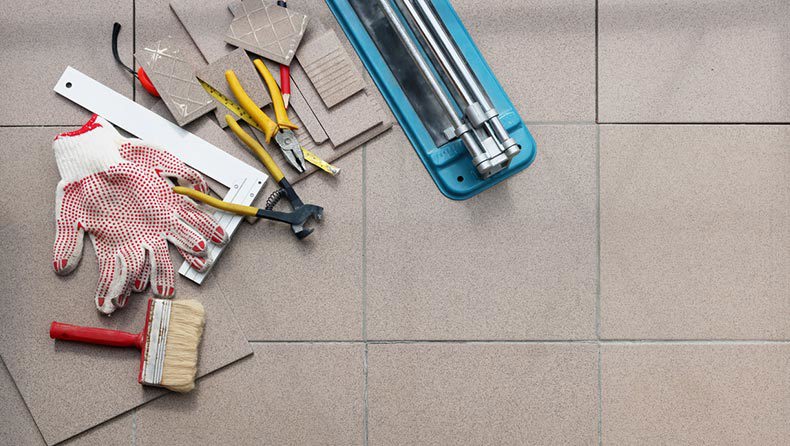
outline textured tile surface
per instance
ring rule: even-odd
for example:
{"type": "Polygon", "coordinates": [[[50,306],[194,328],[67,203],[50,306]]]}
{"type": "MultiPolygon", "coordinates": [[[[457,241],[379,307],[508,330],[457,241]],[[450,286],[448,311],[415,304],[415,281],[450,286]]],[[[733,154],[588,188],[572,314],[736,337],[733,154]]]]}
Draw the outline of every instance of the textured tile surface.
{"type": "Polygon", "coordinates": [[[369,444],[381,445],[472,444],[520,445],[527,444],[597,444],[597,347],[592,344],[443,344],[382,344],[369,346],[368,371],[369,444]]]}
{"type": "Polygon", "coordinates": [[[523,118],[528,121],[595,121],[595,0],[514,0],[500,1],[484,7],[477,0],[453,0],[452,3],[479,48],[523,118]]]}
{"type": "Polygon", "coordinates": [[[358,92],[364,89],[365,85],[363,79],[351,60],[334,31],[330,30],[323,34],[303,43],[297,52],[296,57],[327,107],[331,108],[358,92]]]}
{"type": "Polygon", "coordinates": [[[364,386],[363,363],[364,345],[320,343],[316,344],[263,344],[254,346],[255,355],[206,378],[195,392],[186,396],[169,395],[139,409],[137,413],[137,445],[241,444],[303,445],[314,444],[341,445],[362,445],[363,429],[362,419],[364,386]]]}
{"type": "Polygon", "coordinates": [[[292,7],[286,8],[259,0],[242,0],[239,7],[231,8],[235,16],[229,26],[225,39],[229,43],[281,64],[289,65],[307,28],[309,18],[292,7]]]}
{"type": "Polygon", "coordinates": [[[601,0],[599,4],[599,101],[600,121],[608,122],[789,122],[790,118],[790,53],[786,47],[790,36],[790,3],[784,0],[727,1],[705,0],[601,0]]]}
{"type": "MultiPolygon", "coordinates": [[[[50,322],[54,320],[80,325],[95,326],[138,332],[143,327],[147,294],[133,295],[128,305],[110,318],[100,315],[93,302],[97,273],[97,263],[90,243],[85,243],[81,264],[73,274],[61,277],[52,272],[51,253],[55,229],[54,215],[55,187],[59,179],[50,143],[56,133],[74,128],[6,128],[0,130],[0,140],[10,147],[29,147],[25,157],[4,157],[0,167],[0,183],[5,192],[0,200],[3,224],[0,230],[0,249],[15,261],[0,262],[0,294],[4,311],[0,312],[0,352],[47,443],[58,442],[129,410],[162,394],[161,390],[142,387],[136,382],[140,353],[132,349],[117,349],[51,340],[47,335],[50,322]],[[31,197],[24,206],[19,206],[18,197],[31,197]]],[[[250,350],[216,281],[209,281],[201,288],[179,277],[176,284],[178,297],[199,299],[206,307],[207,323],[200,349],[199,376],[203,375],[250,354],[250,350]]]]}
{"type": "Polygon", "coordinates": [[[790,334],[790,296],[790,213],[790,127],[776,126],[601,126],[601,329],[606,338],[655,339],[723,338],[728,339],[787,339],[790,334]]]}
{"type": "MultiPolygon", "coordinates": [[[[304,202],[324,206],[324,220],[315,226],[315,232],[303,241],[296,240],[289,226],[264,220],[251,227],[242,227],[213,273],[233,306],[235,315],[248,340],[362,340],[362,155],[359,150],[336,163],[344,172],[334,179],[325,175],[314,175],[299,183],[295,189],[304,202]]],[[[275,189],[270,184],[262,192],[266,197],[275,189]]]]}
{"type": "Polygon", "coordinates": [[[785,445],[790,435],[790,374],[790,345],[676,345],[604,345],[602,353],[603,413],[603,444],[678,445],[752,444],[769,445],[785,445]]]}
{"type": "Polygon", "coordinates": [[[110,40],[114,20],[123,25],[119,42],[119,54],[127,65],[132,63],[132,1],[123,1],[109,9],[104,1],[86,0],[73,5],[65,5],[59,1],[48,0],[39,2],[1,2],[0,15],[3,19],[0,29],[0,91],[4,94],[0,111],[0,125],[80,125],[85,121],[84,112],[80,107],[57,95],[52,89],[66,67],[70,65],[124,95],[132,97],[132,76],[115,62],[111,50],[110,40]]]}
{"type": "Polygon", "coordinates": [[[401,131],[394,131],[367,148],[367,330],[369,339],[590,339],[595,336],[594,309],[596,286],[596,135],[594,126],[567,126],[535,126],[531,128],[541,149],[533,166],[483,194],[464,202],[449,201],[438,191],[401,131]]]}

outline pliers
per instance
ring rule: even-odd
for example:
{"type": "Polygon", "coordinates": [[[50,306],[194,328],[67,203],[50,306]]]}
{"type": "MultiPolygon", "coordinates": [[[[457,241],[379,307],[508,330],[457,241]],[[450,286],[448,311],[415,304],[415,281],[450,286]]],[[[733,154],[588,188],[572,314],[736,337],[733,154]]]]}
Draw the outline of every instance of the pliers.
{"type": "Polygon", "coordinates": [[[300,173],[305,172],[305,160],[302,148],[293,130],[299,128],[290,122],[279,87],[271,73],[260,59],[256,59],[253,63],[263,78],[268,88],[272,100],[272,104],[275,114],[276,122],[267,116],[249,97],[243,89],[236,76],[231,70],[226,72],[226,79],[240,106],[251,115],[254,121],[259,124],[264,133],[266,144],[270,143],[272,136],[280,148],[286,160],[300,173]]]}

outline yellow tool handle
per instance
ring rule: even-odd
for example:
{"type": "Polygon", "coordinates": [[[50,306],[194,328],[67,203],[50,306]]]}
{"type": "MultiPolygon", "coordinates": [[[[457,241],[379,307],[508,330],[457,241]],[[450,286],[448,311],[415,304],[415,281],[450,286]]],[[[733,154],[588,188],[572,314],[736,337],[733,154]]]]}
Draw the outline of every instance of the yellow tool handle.
{"type": "Polygon", "coordinates": [[[240,215],[256,217],[259,209],[254,207],[231,203],[226,202],[197,191],[186,187],[177,186],[172,189],[177,194],[187,196],[197,201],[202,202],[212,207],[225,211],[240,215]]]}
{"type": "Polygon", "coordinates": [[[243,130],[232,116],[226,114],[225,117],[226,121],[233,132],[240,139],[254,152],[270,173],[277,184],[284,178],[284,175],[275,162],[264,148],[250,135],[243,130]]]}
{"type": "Polygon", "coordinates": [[[279,130],[278,124],[271,120],[250,98],[246,93],[232,70],[226,70],[225,76],[230,88],[237,100],[239,104],[253,119],[263,129],[266,143],[270,143],[271,139],[279,130]]]}
{"type": "Polygon", "coordinates": [[[253,61],[255,66],[263,78],[269,90],[277,122],[281,128],[288,128],[294,130],[299,128],[289,120],[280,89],[271,73],[261,59],[257,59],[253,61]]]}

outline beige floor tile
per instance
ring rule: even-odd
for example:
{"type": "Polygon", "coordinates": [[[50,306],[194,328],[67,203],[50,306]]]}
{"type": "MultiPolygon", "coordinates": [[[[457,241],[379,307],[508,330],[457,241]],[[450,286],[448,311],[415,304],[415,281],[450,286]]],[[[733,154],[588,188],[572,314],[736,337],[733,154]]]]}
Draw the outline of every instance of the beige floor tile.
{"type": "Polygon", "coordinates": [[[782,0],[726,1],[710,0],[600,0],[599,5],[599,117],[602,122],[789,122],[790,116],[790,53],[786,44],[790,38],[790,2],[782,0]]]}
{"type": "Polygon", "coordinates": [[[0,125],[71,125],[84,123],[84,110],[56,94],[52,89],[66,67],[70,65],[128,97],[132,97],[132,76],[114,61],[111,50],[112,22],[117,21],[124,25],[118,51],[126,64],[131,63],[132,49],[132,0],[124,0],[109,8],[105,2],[97,0],[83,0],[69,4],[58,1],[47,0],[39,2],[3,2],[0,6],[0,17],[4,17],[0,26],[0,89],[3,93],[3,104],[0,108],[0,125]]]}
{"type": "MultiPolygon", "coordinates": [[[[304,202],[324,206],[324,220],[317,224],[311,223],[316,231],[303,241],[296,240],[289,226],[277,222],[261,221],[252,226],[242,226],[213,272],[211,280],[217,280],[233,305],[236,317],[249,340],[362,340],[362,152],[357,151],[335,162],[343,171],[335,179],[322,174],[313,175],[296,185],[295,189],[304,202]]],[[[267,196],[275,189],[269,184],[262,193],[267,196]]]]}
{"type": "Polygon", "coordinates": [[[533,121],[595,121],[595,0],[513,0],[490,2],[483,7],[477,0],[452,0],[453,4],[468,30],[524,120],[533,121]]]}
{"type": "Polygon", "coordinates": [[[363,403],[364,385],[363,366],[364,346],[360,344],[259,344],[254,346],[255,355],[206,378],[195,391],[187,395],[169,395],[137,410],[136,445],[251,444],[298,445],[316,444],[357,445],[363,442],[363,403]]]}
{"type": "Polygon", "coordinates": [[[369,445],[458,445],[597,444],[597,347],[593,344],[443,344],[382,344],[369,346],[368,373],[369,445]]]}
{"type": "Polygon", "coordinates": [[[636,345],[604,345],[602,352],[602,400],[603,444],[676,445],[711,445],[734,444],[784,445],[790,436],[790,373],[790,345],[783,344],[695,345],[636,345]]]}
{"type": "Polygon", "coordinates": [[[787,339],[790,334],[790,296],[790,213],[790,128],[777,126],[602,126],[600,154],[601,174],[601,327],[604,338],[650,339],[787,339]]]}
{"type": "Polygon", "coordinates": [[[367,334],[369,339],[585,339],[594,338],[594,307],[597,275],[596,226],[596,132],[594,126],[532,126],[540,150],[532,167],[483,194],[462,203],[443,198],[399,128],[367,149],[367,334]]]}

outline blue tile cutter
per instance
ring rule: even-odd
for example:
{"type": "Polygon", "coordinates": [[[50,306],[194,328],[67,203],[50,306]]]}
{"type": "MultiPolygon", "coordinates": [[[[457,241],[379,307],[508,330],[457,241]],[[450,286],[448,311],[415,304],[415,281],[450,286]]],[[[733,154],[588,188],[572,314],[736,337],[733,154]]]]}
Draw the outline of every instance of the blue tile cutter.
{"type": "Polygon", "coordinates": [[[528,167],[535,158],[536,148],[534,140],[448,0],[325,0],[377,85],[440,191],[449,198],[459,200],[470,198],[528,167]]]}

